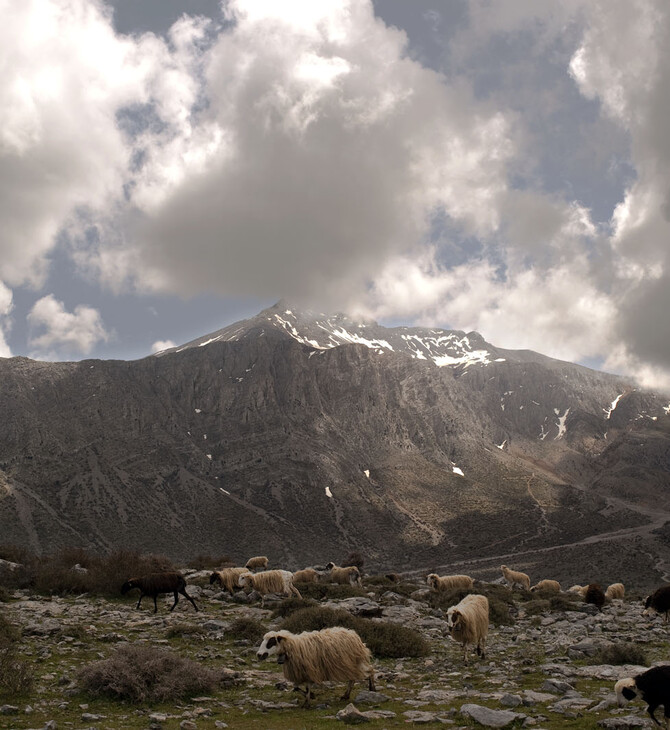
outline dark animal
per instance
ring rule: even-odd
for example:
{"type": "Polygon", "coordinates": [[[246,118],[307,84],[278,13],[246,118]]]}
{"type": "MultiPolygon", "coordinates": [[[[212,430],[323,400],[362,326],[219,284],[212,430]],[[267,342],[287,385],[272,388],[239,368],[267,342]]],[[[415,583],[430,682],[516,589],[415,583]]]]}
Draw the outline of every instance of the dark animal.
{"type": "Polygon", "coordinates": [[[651,612],[662,614],[664,614],[664,622],[668,623],[668,613],[670,610],[670,584],[659,588],[652,594],[646,597],[644,614],[647,615],[651,612]]]}
{"type": "Polygon", "coordinates": [[[615,685],[618,706],[623,706],[626,702],[639,697],[648,704],[647,711],[654,723],[660,727],[661,725],[655,716],[655,711],[660,705],[664,706],[665,727],[670,730],[670,666],[665,665],[654,667],[634,677],[629,677],[619,680],[615,685]]]}
{"type": "Polygon", "coordinates": [[[189,600],[197,612],[198,608],[193,600],[186,592],[186,584],[185,580],[181,574],[174,572],[168,572],[164,573],[154,573],[138,578],[134,578],[125,582],[121,588],[122,595],[137,587],[140,591],[140,596],[136,608],[140,608],[141,600],[145,595],[153,598],[154,602],[154,613],[157,613],[157,595],[165,593],[174,593],[175,602],[169,610],[173,611],[179,601],[179,593],[189,600]]]}
{"type": "Polygon", "coordinates": [[[606,601],[606,597],[600,585],[595,583],[593,583],[588,585],[584,596],[585,603],[591,604],[595,605],[600,612],[606,601]]]}

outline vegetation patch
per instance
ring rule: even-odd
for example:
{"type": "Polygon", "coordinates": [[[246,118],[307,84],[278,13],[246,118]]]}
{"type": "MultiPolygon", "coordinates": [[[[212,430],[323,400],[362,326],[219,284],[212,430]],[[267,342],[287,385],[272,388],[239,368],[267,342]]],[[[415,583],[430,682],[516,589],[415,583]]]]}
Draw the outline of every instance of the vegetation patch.
{"type": "Polygon", "coordinates": [[[604,647],[597,652],[593,659],[594,664],[622,665],[629,664],[648,666],[650,662],[648,657],[642,647],[636,644],[629,642],[618,642],[612,645],[604,647]]]}
{"type": "Polygon", "coordinates": [[[313,599],[318,601],[323,600],[335,600],[353,597],[357,597],[366,596],[366,592],[361,588],[349,585],[322,583],[300,583],[298,588],[303,598],[313,599]]]}
{"type": "MultiPolygon", "coordinates": [[[[302,598],[291,597],[284,600],[273,610],[272,615],[273,618],[281,617],[284,618],[294,613],[299,610],[316,606],[317,604],[314,600],[302,598]]],[[[302,592],[301,588],[298,589],[303,593],[302,592]]]]}
{"type": "Polygon", "coordinates": [[[20,630],[0,614],[0,696],[4,695],[10,697],[26,695],[32,689],[34,678],[33,672],[29,664],[18,657],[18,644],[21,634],[20,630]]]}
{"type": "Polygon", "coordinates": [[[260,641],[267,630],[261,622],[252,618],[241,617],[232,622],[232,623],[225,633],[238,639],[245,639],[253,643],[260,641]]]}
{"type": "Polygon", "coordinates": [[[201,626],[187,622],[175,622],[168,627],[165,634],[166,638],[173,638],[185,636],[204,636],[207,632],[205,628],[201,626]]]}

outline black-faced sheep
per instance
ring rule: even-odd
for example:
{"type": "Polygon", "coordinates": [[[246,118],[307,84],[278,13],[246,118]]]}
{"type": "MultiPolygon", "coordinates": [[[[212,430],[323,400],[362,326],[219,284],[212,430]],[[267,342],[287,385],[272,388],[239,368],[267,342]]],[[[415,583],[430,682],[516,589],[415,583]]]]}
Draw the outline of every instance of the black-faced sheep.
{"type": "Polygon", "coordinates": [[[609,585],[605,591],[605,595],[607,600],[615,600],[613,599],[623,600],[625,593],[625,588],[624,584],[620,583],[616,583],[609,585]]]}
{"type": "Polygon", "coordinates": [[[326,570],[330,572],[328,577],[330,582],[340,584],[349,584],[353,586],[357,585],[362,586],[360,571],[357,566],[352,566],[340,567],[331,562],[326,565],[326,570]]]}
{"type": "Polygon", "coordinates": [[[503,576],[510,586],[510,588],[514,588],[515,584],[526,590],[530,590],[530,579],[528,575],[522,572],[509,569],[506,565],[501,565],[500,569],[503,576]]]}
{"type": "Polygon", "coordinates": [[[244,589],[248,587],[259,592],[263,597],[269,593],[285,594],[289,596],[293,595],[302,598],[301,594],[293,584],[293,575],[290,571],[282,570],[272,570],[254,574],[249,572],[244,573],[238,577],[239,586],[244,589]]]}
{"type": "Polygon", "coordinates": [[[655,715],[655,711],[660,705],[664,706],[665,727],[670,730],[670,665],[655,666],[639,675],[622,679],[616,682],[615,687],[617,702],[620,707],[624,706],[626,702],[639,697],[648,704],[647,711],[655,724],[661,726],[655,715]]]}
{"type": "Polygon", "coordinates": [[[268,558],[265,556],[257,556],[249,559],[245,565],[245,568],[249,571],[265,570],[268,565],[268,558]]]}
{"type": "Polygon", "coordinates": [[[121,593],[124,595],[131,590],[136,588],[140,590],[140,596],[136,607],[140,608],[141,600],[145,595],[153,598],[154,602],[154,613],[157,613],[157,595],[165,593],[174,593],[174,603],[169,610],[173,611],[177,604],[179,599],[179,594],[183,595],[193,606],[197,612],[198,608],[191,596],[186,593],[186,583],[184,578],[181,574],[174,572],[167,572],[163,573],[156,573],[137,578],[131,579],[125,582],[121,588],[121,593]]]}
{"type": "Polygon", "coordinates": [[[434,573],[430,573],[426,579],[427,585],[435,591],[444,591],[462,588],[463,589],[472,589],[475,581],[470,577],[466,575],[455,575],[439,576],[434,573]]]}
{"type": "Polygon", "coordinates": [[[301,570],[300,570],[293,573],[293,582],[296,583],[302,582],[303,583],[314,583],[318,582],[319,577],[319,573],[315,569],[311,568],[306,568],[301,570]]]}
{"type": "Polygon", "coordinates": [[[369,691],[375,691],[374,670],[371,661],[371,653],[355,631],[341,627],[334,627],[316,631],[304,632],[296,635],[284,630],[267,632],[257,653],[258,659],[265,659],[274,654],[278,656],[278,663],[282,665],[284,677],[294,684],[294,688],[305,695],[304,706],[308,707],[313,696],[311,690],[312,685],[330,681],[347,681],[347,687],[342,699],[348,700],[355,681],[368,679],[369,691]],[[306,685],[306,691],[300,689],[301,683],[306,685]]]}
{"type": "Polygon", "coordinates": [[[540,580],[536,585],[531,588],[531,592],[540,591],[559,593],[561,592],[561,587],[559,582],[555,580],[549,579],[540,580]]]}
{"type": "Polygon", "coordinates": [[[240,587],[238,580],[240,575],[249,572],[246,568],[236,567],[225,568],[220,571],[214,571],[210,576],[210,585],[216,582],[220,584],[223,590],[228,591],[232,596],[240,587]]]}
{"type": "Polygon", "coordinates": [[[596,583],[588,584],[584,597],[585,603],[595,605],[600,612],[606,601],[605,593],[603,591],[600,585],[596,583]]]}
{"type": "Polygon", "coordinates": [[[652,594],[645,599],[645,604],[644,615],[648,615],[653,612],[664,615],[664,622],[668,623],[668,613],[670,610],[670,584],[659,588],[652,594]]]}
{"type": "Polygon", "coordinates": [[[485,647],[489,624],[489,602],[485,595],[469,594],[462,599],[459,603],[449,608],[447,612],[447,624],[451,638],[462,644],[464,663],[468,664],[467,651],[468,645],[474,645],[479,656],[485,659],[485,647]]]}

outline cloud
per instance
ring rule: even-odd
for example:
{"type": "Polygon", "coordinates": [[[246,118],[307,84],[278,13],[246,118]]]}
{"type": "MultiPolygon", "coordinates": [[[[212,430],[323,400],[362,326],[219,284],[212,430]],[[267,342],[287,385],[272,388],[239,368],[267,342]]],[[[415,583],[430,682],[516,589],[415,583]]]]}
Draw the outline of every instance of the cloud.
{"type": "Polygon", "coordinates": [[[32,331],[28,344],[39,354],[48,360],[66,353],[89,354],[96,344],[108,341],[111,335],[106,329],[99,313],[96,309],[82,305],[76,306],[73,312],[66,312],[63,302],[59,301],[52,295],[48,295],[36,301],[27,318],[32,331]]]}
{"type": "Polygon", "coordinates": [[[10,317],[13,307],[13,292],[0,280],[0,357],[12,357],[11,349],[6,341],[6,334],[11,328],[12,323],[10,317]]]}
{"type": "Polygon", "coordinates": [[[160,340],[153,343],[151,347],[151,352],[155,353],[159,352],[176,347],[176,343],[171,340],[160,340]]]}

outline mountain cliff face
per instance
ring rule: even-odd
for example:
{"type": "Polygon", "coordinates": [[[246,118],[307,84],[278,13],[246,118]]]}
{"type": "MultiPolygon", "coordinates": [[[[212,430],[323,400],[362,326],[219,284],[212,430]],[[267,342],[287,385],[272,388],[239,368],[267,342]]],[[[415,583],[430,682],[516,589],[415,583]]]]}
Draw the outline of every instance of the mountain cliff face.
{"type": "Polygon", "coordinates": [[[664,572],[666,553],[662,527],[670,510],[670,397],[638,390],[624,379],[527,352],[506,351],[488,344],[478,334],[415,328],[388,329],[371,322],[356,323],[342,316],[300,314],[281,305],[180,347],[137,361],[34,362],[25,358],[0,359],[0,518],[4,541],[47,552],[69,544],[97,548],[130,547],[186,558],[201,553],[229,554],[237,563],[256,553],[268,554],[276,568],[339,561],[353,549],[364,553],[370,566],[408,570],[500,559],[551,563],[558,549],[587,551],[613,569],[625,544],[629,563],[643,554],[649,579],[664,572]]]}

